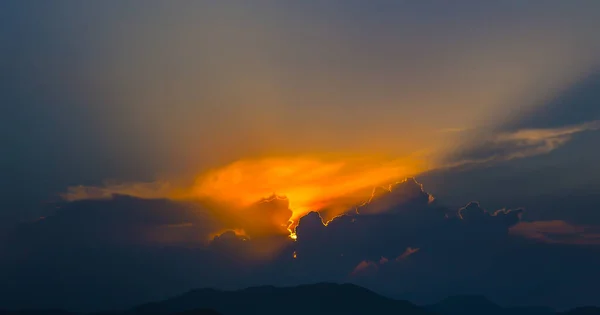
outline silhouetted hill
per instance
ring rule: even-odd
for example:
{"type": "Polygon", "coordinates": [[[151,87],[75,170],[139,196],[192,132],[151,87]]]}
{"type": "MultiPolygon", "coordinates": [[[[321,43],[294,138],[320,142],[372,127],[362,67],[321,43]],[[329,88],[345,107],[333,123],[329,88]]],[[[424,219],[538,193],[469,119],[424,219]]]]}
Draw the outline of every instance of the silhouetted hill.
{"type": "Polygon", "coordinates": [[[198,308],[204,308],[213,309],[225,315],[246,314],[284,314],[288,315],[297,314],[386,314],[427,315],[432,313],[409,302],[390,299],[358,286],[349,284],[335,284],[323,283],[319,284],[280,288],[269,286],[255,287],[237,291],[222,291],[207,289],[195,290],[180,296],[160,302],[143,305],[132,310],[132,314],[170,314],[198,308]]]}
{"type": "Polygon", "coordinates": [[[557,313],[560,315],[600,315],[600,307],[579,307],[565,312],[557,313]]]}
{"type": "MultiPolygon", "coordinates": [[[[78,315],[78,313],[74,313],[60,310],[32,310],[10,311],[6,311],[0,310],[0,315],[78,315]]],[[[208,309],[193,309],[195,310],[190,310],[173,314],[171,315],[223,315],[218,312],[208,309]]],[[[103,312],[88,314],[89,315],[122,315],[123,312],[115,312],[103,312]]]]}
{"type": "Polygon", "coordinates": [[[213,310],[202,309],[198,309],[196,310],[190,310],[182,312],[175,314],[176,315],[221,315],[221,314],[213,310]]]}
{"type": "Polygon", "coordinates": [[[496,314],[500,314],[502,310],[502,307],[490,301],[486,298],[482,296],[452,296],[454,297],[449,297],[435,304],[425,307],[428,309],[441,314],[455,315],[478,314],[484,313],[489,315],[496,314]]]}
{"type": "MultiPolygon", "coordinates": [[[[289,287],[260,286],[234,291],[226,291],[211,289],[198,289],[163,301],[145,304],[126,311],[101,312],[87,315],[229,315],[252,314],[268,315],[283,314],[289,315],[312,314],[387,314],[410,315],[600,315],[600,307],[582,307],[567,311],[557,313],[551,309],[542,307],[502,307],[482,296],[466,295],[449,297],[435,304],[421,307],[406,301],[392,299],[382,296],[362,287],[350,284],[322,283],[318,284],[289,287]]],[[[57,310],[0,311],[0,315],[78,315],[75,313],[57,310]]]]}
{"type": "Polygon", "coordinates": [[[489,315],[550,315],[555,314],[553,309],[541,307],[515,307],[505,308],[498,305],[489,300],[485,297],[481,296],[461,295],[463,296],[455,296],[447,298],[435,304],[424,307],[427,309],[435,313],[443,315],[478,315],[482,314],[489,315]]]}
{"type": "Polygon", "coordinates": [[[77,315],[77,313],[65,311],[63,310],[26,310],[12,311],[0,310],[0,315],[77,315]]]}

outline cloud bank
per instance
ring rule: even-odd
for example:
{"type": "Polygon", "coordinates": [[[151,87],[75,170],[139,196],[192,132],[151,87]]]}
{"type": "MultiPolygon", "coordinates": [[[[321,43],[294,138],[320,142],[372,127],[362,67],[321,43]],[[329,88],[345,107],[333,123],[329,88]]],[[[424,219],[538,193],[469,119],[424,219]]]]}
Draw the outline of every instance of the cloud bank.
{"type": "Polygon", "coordinates": [[[141,198],[117,195],[109,199],[60,202],[56,214],[21,226],[2,240],[0,249],[3,254],[0,274],[5,281],[0,302],[6,306],[51,307],[68,307],[78,309],[93,309],[99,307],[123,307],[147,300],[159,299],[196,287],[236,288],[260,284],[286,285],[325,281],[350,281],[390,295],[425,302],[460,293],[479,293],[509,304],[541,304],[562,307],[593,303],[597,298],[589,280],[599,275],[596,266],[600,261],[597,228],[558,221],[522,221],[522,210],[487,211],[474,201],[459,209],[447,208],[429,194],[412,178],[383,189],[375,189],[370,199],[327,221],[317,212],[311,212],[301,217],[295,230],[298,239],[292,240],[286,234],[286,221],[292,214],[287,199],[275,197],[262,200],[245,209],[230,212],[223,208],[219,213],[197,201],[141,198]],[[542,284],[550,289],[532,294],[532,290],[542,284]],[[566,284],[577,296],[568,295],[563,288],[566,284]],[[552,286],[544,282],[554,278],[552,286]]]}
{"type": "MultiPolygon", "coordinates": [[[[299,218],[312,210],[319,211],[329,219],[345,212],[367,199],[374,186],[382,185],[421,172],[428,167],[426,163],[411,157],[391,160],[353,157],[327,157],[319,158],[306,156],[241,160],[202,173],[192,180],[179,179],[150,182],[109,184],[102,186],[79,186],[69,187],[63,198],[69,201],[110,198],[115,194],[126,195],[149,199],[164,198],[202,203],[206,209],[211,210],[220,216],[257,217],[249,214],[260,204],[264,204],[265,199],[272,199],[279,195],[279,200],[285,199],[285,211],[291,210],[291,215],[273,215],[274,223],[278,225],[296,225],[299,218]]],[[[270,214],[263,212],[263,216],[270,214]]]]}

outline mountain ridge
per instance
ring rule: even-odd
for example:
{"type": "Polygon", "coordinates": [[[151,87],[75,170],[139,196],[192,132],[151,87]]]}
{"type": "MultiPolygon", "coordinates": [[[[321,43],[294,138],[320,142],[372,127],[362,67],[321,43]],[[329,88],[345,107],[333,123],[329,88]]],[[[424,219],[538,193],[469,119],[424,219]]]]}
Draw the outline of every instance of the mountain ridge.
{"type": "Polygon", "coordinates": [[[367,289],[356,285],[349,284],[319,283],[310,285],[303,285],[291,287],[259,286],[233,291],[221,291],[212,289],[204,290],[193,290],[176,297],[164,301],[141,305],[131,310],[126,314],[170,314],[198,308],[207,308],[214,309],[226,315],[252,312],[258,314],[305,314],[309,313],[314,314],[361,314],[373,312],[385,312],[390,311],[404,314],[429,315],[433,313],[407,301],[396,300],[385,297],[367,289]]]}
{"type": "MultiPolygon", "coordinates": [[[[142,304],[127,310],[89,313],[86,315],[203,315],[270,314],[284,314],[288,315],[305,314],[388,314],[417,315],[477,315],[481,314],[492,315],[600,315],[600,307],[584,306],[559,313],[547,307],[503,307],[480,295],[458,295],[448,297],[434,304],[418,306],[408,301],[389,298],[361,286],[349,283],[342,284],[323,282],[321,283],[279,287],[270,285],[257,286],[236,290],[223,290],[211,288],[194,289],[182,294],[159,301],[142,304]]],[[[59,310],[34,310],[6,311],[0,310],[0,315],[82,315],[84,314],[59,310]]]]}

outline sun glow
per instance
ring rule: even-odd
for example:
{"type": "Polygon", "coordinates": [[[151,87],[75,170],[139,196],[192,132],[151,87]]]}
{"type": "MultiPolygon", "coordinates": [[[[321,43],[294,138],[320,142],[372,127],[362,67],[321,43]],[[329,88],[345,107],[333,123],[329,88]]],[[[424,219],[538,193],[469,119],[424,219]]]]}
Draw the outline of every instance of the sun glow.
{"type": "Polygon", "coordinates": [[[295,232],[290,229],[287,230],[291,233],[290,234],[289,236],[292,240],[296,241],[294,240],[297,240],[297,236],[295,232]]]}
{"type": "Polygon", "coordinates": [[[350,158],[282,157],[278,158],[250,159],[237,161],[228,165],[201,173],[191,185],[184,186],[172,184],[177,181],[163,180],[150,183],[136,183],[88,187],[83,186],[71,187],[65,197],[68,200],[107,198],[114,194],[124,194],[144,198],[164,198],[180,200],[209,200],[214,212],[225,217],[237,217],[231,228],[235,228],[238,233],[251,237],[255,234],[264,234],[286,232],[292,240],[296,240],[295,228],[299,219],[310,211],[319,211],[326,221],[351,209],[359,203],[369,199],[373,187],[388,184],[416,174],[428,169],[422,161],[414,158],[387,160],[371,158],[350,158]]]}
{"type": "Polygon", "coordinates": [[[199,176],[192,191],[192,196],[197,197],[214,199],[243,208],[259,200],[266,202],[276,199],[288,199],[289,208],[293,213],[291,217],[290,236],[293,239],[297,238],[293,232],[294,222],[310,211],[326,211],[328,218],[347,211],[354,205],[369,196],[374,186],[389,183],[419,173],[425,169],[423,163],[410,159],[397,160],[385,163],[371,159],[364,159],[355,158],[329,161],[313,158],[269,158],[265,159],[239,161],[218,169],[212,170],[199,176]],[[266,199],[262,199],[269,195],[273,197],[266,199]]]}
{"type": "Polygon", "coordinates": [[[289,200],[289,207],[294,213],[293,220],[310,211],[317,210],[330,206],[333,200],[345,197],[353,193],[366,188],[370,189],[375,186],[390,182],[416,174],[424,169],[423,164],[416,161],[401,160],[385,163],[364,159],[349,159],[342,161],[329,161],[307,158],[271,158],[267,159],[239,161],[218,169],[212,170],[199,176],[192,190],[192,196],[199,197],[207,197],[243,206],[250,205],[258,200],[269,201],[265,196],[273,198],[289,200]]]}
{"type": "Polygon", "coordinates": [[[234,233],[235,235],[239,237],[243,237],[245,239],[249,239],[249,237],[246,232],[242,229],[223,229],[209,235],[208,241],[212,241],[213,240],[217,237],[221,235],[226,232],[230,231],[234,233]]]}

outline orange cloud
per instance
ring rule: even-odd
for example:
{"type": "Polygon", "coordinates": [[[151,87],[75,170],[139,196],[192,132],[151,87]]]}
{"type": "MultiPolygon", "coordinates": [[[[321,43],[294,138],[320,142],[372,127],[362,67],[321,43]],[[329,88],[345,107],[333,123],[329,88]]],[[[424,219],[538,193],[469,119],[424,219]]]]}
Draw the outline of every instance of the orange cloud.
{"type": "Polygon", "coordinates": [[[402,254],[398,257],[397,257],[396,261],[400,261],[405,259],[414,254],[420,250],[420,248],[414,248],[408,247],[403,254],[402,254]]]}
{"type": "MultiPolygon", "coordinates": [[[[192,190],[192,196],[197,197],[213,198],[228,203],[232,203],[238,206],[247,206],[260,199],[274,194],[287,197],[290,208],[294,213],[291,219],[295,220],[310,211],[315,211],[334,206],[340,199],[355,195],[360,192],[369,191],[375,186],[392,182],[423,171],[425,168],[422,162],[409,159],[405,159],[384,163],[375,160],[354,158],[339,160],[330,160],[301,157],[297,158],[273,158],[239,161],[218,169],[213,170],[199,176],[192,190]]],[[[364,199],[366,195],[362,194],[355,200],[351,200],[350,204],[364,199]]]]}
{"type": "Polygon", "coordinates": [[[354,269],[351,274],[352,276],[358,275],[364,273],[368,271],[375,271],[379,268],[378,267],[377,263],[372,261],[368,261],[364,260],[366,261],[361,261],[354,269]]]}
{"type": "MultiPolygon", "coordinates": [[[[384,265],[390,262],[390,260],[382,255],[379,261],[363,260],[355,267],[351,273],[352,276],[356,276],[362,274],[370,272],[374,272],[378,270],[380,266],[384,265]]],[[[405,259],[411,255],[419,251],[421,248],[414,248],[408,247],[405,252],[395,259],[396,262],[398,262],[405,259]]]]}
{"type": "Polygon", "coordinates": [[[287,231],[288,226],[310,211],[325,211],[329,218],[347,211],[355,205],[368,199],[374,186],[389,184],[428,169],[423,161],[410,157],[389,161],[373,158],[355,158],[280,157],[242,160],[199,174],[192,185],[175,185],[173,181],[159,181],[148,183],[130,183],[90,187],[84,186],[70,187],[64,198],[69,200],[109,198],[114,194],[122,194],[145,198],[163,198],[189,200],[204,200],[204,204],[212,205],[214,211],[229,213],[236,217],[246,216],[234,222],[240,226],[227,226],[226,228],[237,228],[257,232],[258,228],[278,233],[287,231]],[[258,216],[270,216],[273,218],[262,218],[258,216]]]}
{"type": "Polygon", "coordinates": [[[230,232],[234,233],[235,236],[240,237],[244,239],[249,239],[249,237],[243,229],[223,229],[217,232],[209,234],[209,241],[213,241],[215,238],[219,237],[225,233],[230,232]]]}

